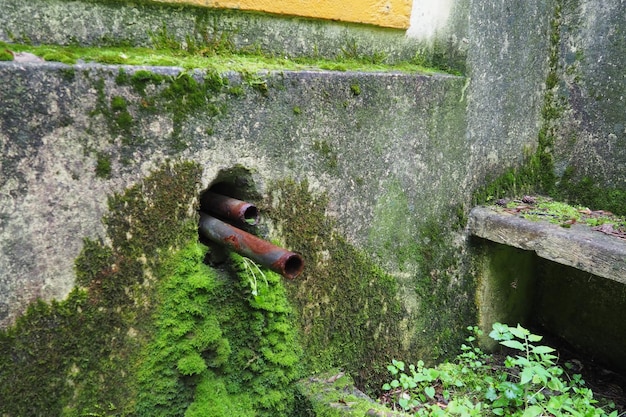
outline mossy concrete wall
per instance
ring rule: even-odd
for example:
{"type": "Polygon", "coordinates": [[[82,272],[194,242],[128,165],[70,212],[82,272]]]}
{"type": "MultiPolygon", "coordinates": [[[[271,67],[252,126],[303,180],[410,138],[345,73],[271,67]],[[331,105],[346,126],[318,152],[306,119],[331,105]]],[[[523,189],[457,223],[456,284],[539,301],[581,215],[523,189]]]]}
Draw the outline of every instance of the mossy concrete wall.
{"type": "Polygon", "coordinates": [[[468,38],[469,10],[468,0],[456,0],[449,5],[449,14],[429,36],[407,34],[404,30],[300,17],[277,17],[260,13],[140,1],[130,3],[114,0],[91,0],[76,2],[65,0],[49,0],[33,3],[16,0],[1,0],[0,5],[3,10],[0,20],[0,41],[70,45],[115,46],[153,46],[164,33],[180,42],[201,41],[208,39],[227,39],[236,49],[282,57],[357,57],[385,63],[412,60],[439,67],[463,71],[470,43],[468,38]],[[83,22],[91,22],[87,27],[83,22]]]}
{"type": "Polygon", "coordinates": [[[564,195],[572,200],[600,209],[606,209],[626,214],[625,196],[626,184],[626,123],[623,109],[626,103],[626,87],[625,76],[621,69],[626,58],[626,28],[623,17],[626,12],[626,6],[623,2],[611,1],[598,8],[594,1],[564,1],[560,15],[558,47],[559,57],[556,67],[558,82],[552,86],[554,93],[552,106],[556,115],[553,119],[555,168],[564,195]]]}
{"type": "MultiPolygon", "coordinates": [[[[106,211],[107,196],[137,181],[165,159],[185,159],[197,161],[204,167],[203,184],[206,188],[221,170],[241,165],[257,173],[260,193],[267,193],[269,181],[285,178],[308,181],[312,193],[328,193],[328,211],[334,215],[346,236],[360,247],[379,246],[375,234],[394,233],[383,219],[402,197],[406,205],[395,216],[416,227],[429,218],[438,217],[460,190],[456,183],[466,177],[464,132],[465,124],[461,91],[465,82],[462,78],[443,76],[311,72],[297,73],[281,72],[259,77],[251,88],[239,75],[181,75],[177,69],[153,68],[148,71],[114,66],[41,64],[4,63],[2,67],[4,86],[2,93],[3,171],[4,182],[3,226],[4,280],[14,288],[10,296],[21,297],[13,306],[40,296],[62,297],[73,285],[72,263],[81,248],[82,237],[97,237],[104,231],[100,219],[106,211]],[[39,281],[27,292],[11,278],[16,275],[39,281]],[[410,201],[423,198],[420,210],[410,208],[410,201]],[[411,170],[416,163],[426,168],[417,172],[411,170]],[[449,199],[436,198],[445,189],[449,199]]],[[[384,262],[398,266],[392,258],[384,262]]]]}
{"type": "Polygon", "coordinates": [[[166,31],[168,35],[179,41],[202,40],[206,37],[215,38],[226,35],[235,48],[246,51],[281,56],[335,57],[344,54],[367,56],[384,54],[387,60],[410,59],[425,47],[419,40],[406,38],[401,30],[304,18],[288,17],[277,18],[267,14],[142,1],[127,3],[115,0],[89,1],[47,0],[40,2],[24,2],[17,0],[1,0],[0,5],[3,11],[0,17],[0,41],[43,43],[67,45],[120,46],[154,46],[154,38],[166,31]]]}
{"type": "MultiPolygon", "coordinates": [[[[482,264],[473,262],[463,225],[477,189],[511,168],[522,167],[535,151],[555,156],[557,173],[560,160],[575,153],[557,151],[541,142],[556,116],[553,75],[565,29],[560,1],[538,1],[522,6],[455,2],[447,30],[438,40],[450,39],[438,53],[393,31],[296,19],[273,19],[268,16],[137,3],[127,7],[118,2],[28,2],[1,0],[0,41],[94,45],[150,46],[163,28],[180,42],[188,35],[200,39],[226,33],[236,49],[283,56],[349,57],[397,60],[425,57],[457,70],[466,69],[465,75],[427,75],[387,72],[274,71],[254,74],[160,67],[12,62],[0,63],[0,152],[0,251],[0,321],[7,327],[36,299],[64,299],[77,283],[74,261],[86,268],[85,254],[96,248],[94,261],[106,274],[117,273],[118,261],[137,273],[139,287],[155,282],[140,264],[170,256],[184,243],[164,239],[155,250],[148,236],[149,220],[136,223],[121,195],[128,193],[160,224],[159,212],[145,184],[154,171],[177,179],[179,170],[163,170],[169,164],[189,164],[197,168],[197,194],[215,182],[227,180],[262,208],[265,217],[258,233],[302,253],[307,264],[303,277],[284,288],[295,313],[289,320],[296,325],[308,373],[344,365],[362,389],[375,390],[386,373],[384,365],[393,357],[433,360],[454,354],[464,326],[476,323],[476,278],[482,264]],[[119,260],[108,266],[109,251],[117,254],[119,260]]],[[[172,207],[188,238],[197,203],[187,187],[180,207],[172,207]]],[[[607,108],[599,107],[589,118],[604,121],[607,108]]],[[[610,162],[604,172],[618,174],[620,164],[610,162]]],[[[113,332],[126,331],[134,344],[133,330],[113,325],[113,332]]],[[[121,315],[130,327],[135,313],[121,315]]],[[[149,324],[142,336],[150,339],[149,324]]]]}
{"type": "Polygon", "coordinates": [[[534,1],[525,3],[495,2],[490,3],[472,2],[469,38],[473,46],[467,60],[468,76],[471,80],[468,91],[468,123],[467,139],[476,149],[472,154],[475,177],[475,186],[485,184],[485,178],[492,179],[509,168],[522,165],[537,146],[538,127],[543,103],[545,80],[549,70],[547,58],[550,48],[550,28],[554,7],[554,1],[534,1]]]}

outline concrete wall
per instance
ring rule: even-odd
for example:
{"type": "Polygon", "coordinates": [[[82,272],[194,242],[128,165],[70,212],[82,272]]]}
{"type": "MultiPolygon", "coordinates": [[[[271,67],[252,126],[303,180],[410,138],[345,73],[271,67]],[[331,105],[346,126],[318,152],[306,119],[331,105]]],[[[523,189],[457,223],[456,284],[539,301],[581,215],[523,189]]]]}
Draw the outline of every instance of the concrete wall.
{"type": "Polygon", "coordinates": [[[487,176],[491,176],[508,168],[521,165],[528,154],[533,152],[536,145],[543,103],[544,87],[548,69],[547,57],[550,46],[549,34],[554,5],[554,1],[534,1],[529,3],[472,3],[470,11],[470,31],[468,36],[471,44],[467,57],[468,76],[471,80],[468,92],[468,124],[467,139],[475,149],[473,153],[473,172],[479,183],[487,176]]]}
{"type": "Polygon", "coordinates": [[[558,118],[555,123],[555,140],[556,171],[558,175],[565,175],[568,183],[580,184],[583,179],[587,187],[570,187],[569,194],[571,198],[584,204],[595,205],[598,209],[603,204],[606,209],[626,212],[623,202],[624,195],[617,191],[626,188],[626,118],[623,111],[626,100],[626,77],[622,70],[626,52],[625,30],[623,17],[626,12],[626,5],[622,2],[612,1],[603,3],[602,8],[589,1],[565,2],[561,17],[558,70],[559,82],[554,89],[558,118]],[[615,199],[601,198],[599,194],[615,193],[615,199]]]}
{"type": "MultiPolygon", "coordinates": [[[[424,247],[433,243],[432,223],[447,228],[461,220],[476,187],[490,177],[522,162],[525,149],[535,147],[547,61],[550,3],[538,2],[531,7],[481,6],[461,1],[452,4],[446,28],[434,37],[447,44],[449,62],[467,62],[468,76],[305,72],[269,74],[258,79],[268,90],[261,94],[235,74],[228,77],[247,92],[243,97],[220,91],[207,104],[220,109],[211,116],[197,108],[182,115],[161,99],[158,114],[144,112],[142,92],[117,82],[119,67],[80,65],[71,68],[53,64],[3,64],[2,116],[3,184],[3,323],[9,323],[33,298],[62,298],[74,284],[72,265],[85,237],[104,236],[100,219],[106,211],[107,195],[125,189],[167,158],[196,160],[204,166],[204,186],[208,186],[219,170],[240,164],[259,174],[262,183],[278,178],[306,179],[314,191],[329,194],[329,215],[337,219],[341,233],[379,262],[400,283],[408,310],[415,312],[423,295],[414,294],[416,284],[442,273],[455,286],[471,288],[471,280],[460,256],[445,266],[424,262],[424,247]],[[111,163],[111,174],[105,178],[96,177],[98,164],[111,163]],[[119,118],[128,114],[131,123],[122,127],[119,118]]],[[[312,51],[331,58],[346,39],[356,39],[365,54],[383,50],[400,59],[418,51],[421,45],[391,32],[297,20],[270,20],[265,16],[137,4],[127,9],[114,4],[52,1],[37,6],[12,0],[4,0],[0,39],[41,43],[150,44],[150,32],[166,25],[175,37],[198,33],[199,22],[216,21],[227,31],[230,26],[236,46],[260,45],[263,51],[279,47],[289,55],[306,55],[312,51]]],[[[463,235],[442,236],[453,253],[462,254],[463,235]]],[[[461,289],[455,297],[441,297],[470,306],[472,298],[461,289]]],[[[176,77],[180,69],[149,69],[176,77]]],[[[158,98],[164,86],[149,93],[158,98]]],[[[425,325],[412,323],[410,333],[425,325]]]]}
{"type": "MultiPolygon", "coordinates": [[[[265,93],[248,86],[239,76],[229,75],[231,87],[239,86],[247,92],[241,97],[223,92],[211,99],[220,114],[207,113],[206,104],[182,116],[159,98],[158,112],[142,109],[142,95],[131,86],[116,83],[120,68],[85,65],[70,67],[58,64],[32,64],[4,63],[1,69],[5,87],[2,91],[3,196],[2,217],[3,323],[7,323],[34,298],[63,298],[74,284],[73,262],[82,247],[82,238],[105,237],[101,218],[106,212],[107,196],[136,182],[167,158],[198,161],[204,168],[203,187],[207,187],[221,170],[241,165],[259,175],[261,185],[277,178],[307,179],[314,192],[328,192],[332,216],[337,218],[345,235],[356,245],[374,249],[389,236],[371,237],[373,227],[382,234],[385,212],[397,202],[390,199],[390,192],[399,193],[413,208],[403,214],[406,224],[418,225],[455,202],[464,191],[456,185],[467,177],[467,150],[464,140],[465,121],[462,77],[310,72],[270,74],[261,78],[268,88],[265,93]],[[130,125],[121,125],[118,117],[125,111],[131,116],[130,125]],[[110,164],[110,173],[99,171],[99,164],[110,164]],[[125,109],[115,109],[115,100],[123,102],[125,109]]],[[[176,76],[180,70],[151,68],[154,73],[176,76]]],[[[151,93],[158,98],[163,86],[151,93]]],[[[127,68],[129,78],[138,69],[127,68]]]]}
{"type": "MultiPolygon", "coordinates": [[[[102,218],[108,214],[107,199],[141,180],[166,161],[196,161],[203,169],[200,191],[230,170],[242,170],[252,175],[259,200],[282,195],[273,183],[289,180],[303,185],[312,196],[328,198],[322,211],[334,233],[328,239],[343,239],[393,279],[401,313],[393,318],[394,332],[387,333],[395,354],[440,357],[453,353],[465,325],[476,323],[475,299],[476,277],[462,223],[477,189],[506,171],[523,166],[539,145],[540,132],[549,123],[555,146],[540,151],[553,154],[557,177],[574,165],[577,173],[594,174],[603,183],[623,190],[623,159],[622,84],[617,64],[623,50],[619,16],[624,7],[616,1],[603,9],[584,3],[539,0],[522,5],[460,1],[443,3],[440,21],[421,36],[432,36],[432,50],[398,30],[198,8],[184,8],[141,3],[126,7],[114,2],[85,2],[0,0],[0,41],[96,45],[152,45],[151,35],[165,26],[176,39],[226,31],[237,48],[256,48],[263,53],[334,58],[351,44],[362,57],[384,52],[390,62],[415,58],[416,52],[448,68],[465,70],[463,75],[429,75],[374,72],[283,71],[255,74],[184,72],[178,68],[137,68],[88,64],[0,62],[0,325],[7,326],[35,299],[63,299],[75,284],[74,263],[86,237],[109,244],[102,218]],[[545,109],[557,108],[565,128],[554,129],[556,119],[545,109]],[[561,81],[556,88],[550,78],[556,70],[561,81]]],[[[327,311],[324,321],[348,323],[360,312],[355,308],[337,314],[328,304],[352,291],[373,286],[372,277],[357,269],[345,289],[338,279],[322,294],[314,293],[315,276],[304,277],[302,297],[304,318],[312,322],[327,311]]],[[[317,266],[328,266],[328,242],[294,237],[290,242],[317,266]]],[[[286,241],[289,226],[270,218],[263,233],[269,238],[286,241]]]]}

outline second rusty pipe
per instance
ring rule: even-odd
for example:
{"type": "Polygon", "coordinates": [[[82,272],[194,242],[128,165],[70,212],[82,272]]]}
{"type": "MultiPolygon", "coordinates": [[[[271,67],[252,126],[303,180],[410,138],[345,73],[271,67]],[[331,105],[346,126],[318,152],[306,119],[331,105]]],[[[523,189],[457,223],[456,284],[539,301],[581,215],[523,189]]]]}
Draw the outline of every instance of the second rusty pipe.
{"type": "Polygon", "coordinates": [[[250,203],[226,196],[209,191],[206,191],[202,197],[201,205],[203,210],[222,218],[233,220],[238,222],[243,225],[257,225],[259,216],[257,207],[250,203]]]}
{"type": "Polygon", "coordinates": [[[200,213],[200,221],[199,228],[202,234],[211,241],[224,245],[238,253],[249,258],[262,265],[290,279],[296,278],[302,271],[304,267],[304,261],[300,255],[277,246],[256,236],[239,229],[216,218],[204,213],[200,213]]]}

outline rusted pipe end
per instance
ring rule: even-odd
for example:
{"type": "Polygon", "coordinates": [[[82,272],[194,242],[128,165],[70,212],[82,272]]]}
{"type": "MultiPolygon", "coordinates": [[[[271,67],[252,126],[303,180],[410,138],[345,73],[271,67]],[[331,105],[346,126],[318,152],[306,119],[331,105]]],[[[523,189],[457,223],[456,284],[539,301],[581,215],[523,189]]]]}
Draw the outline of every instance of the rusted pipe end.
{"type": "Polygon", "coordinates": [[[298,254],[291,252],[284,255],[280,260],[279,258],[280,265],[277,271],[279,273],[286,278],[291,279],[295,279],[303,271],[304,267],[304,261],[302,257],[298,254]]]}
{"type": "Polygon", "coordinates": [[[212,241],[225,246],[280,274],[286,278],[293,279],[297,277],[302,271],[304,267],[304,263],[303,259],[300,255],[282,248],[209,215],[201,212],[200,217],[199,230],[204,236],[212,241]]]}

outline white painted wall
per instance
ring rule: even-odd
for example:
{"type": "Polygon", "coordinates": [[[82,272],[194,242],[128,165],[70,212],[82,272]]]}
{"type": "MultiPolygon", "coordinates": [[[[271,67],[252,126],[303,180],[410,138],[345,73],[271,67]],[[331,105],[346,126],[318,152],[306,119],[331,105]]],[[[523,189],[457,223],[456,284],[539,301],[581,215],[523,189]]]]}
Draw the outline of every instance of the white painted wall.
{"type": "Polygon", "coordinates": [[[443,28],[446,24],[450,16],[454,0],[413,0],[413,4],[410,22],[410,26],[407,32],[407,36],[425,40],[429,39],[435,34],[437,30],[443,28]]]}

